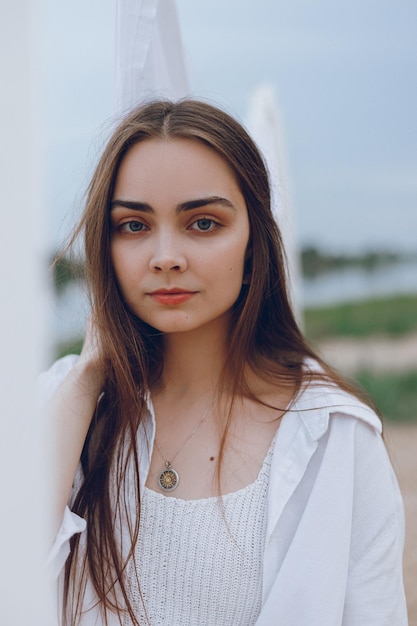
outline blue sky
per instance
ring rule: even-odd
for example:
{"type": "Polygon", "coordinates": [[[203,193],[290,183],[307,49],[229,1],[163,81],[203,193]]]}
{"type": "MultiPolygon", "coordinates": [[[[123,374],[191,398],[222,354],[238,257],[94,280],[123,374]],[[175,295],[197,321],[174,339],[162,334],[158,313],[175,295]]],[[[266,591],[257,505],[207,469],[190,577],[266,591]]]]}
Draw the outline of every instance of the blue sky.
{"type": "MultiPolygon", "coordinates": [[[[251,91],[262,82],[273,85],[282,118],[298,240],[303,244],[313,243],[329,248],[346,251],[366,248],[417,249],[417,3],[413,0],[310,0],[213,0],[207,1],[177,0],[192,94],[210,99],[224,106],[244,121],[251,91]]],[[[112,111],[113,89],[114,1],[110,0],[73,1],[43,0],[41,17],[43,85],[42,94],[46,156],[46,186],[48,210],[51,216],[51,242],[63,235],[72,218],[70,211],[77,206],[112,111]],[[60,227],[64,213],[71,216],[60,227]]]]}

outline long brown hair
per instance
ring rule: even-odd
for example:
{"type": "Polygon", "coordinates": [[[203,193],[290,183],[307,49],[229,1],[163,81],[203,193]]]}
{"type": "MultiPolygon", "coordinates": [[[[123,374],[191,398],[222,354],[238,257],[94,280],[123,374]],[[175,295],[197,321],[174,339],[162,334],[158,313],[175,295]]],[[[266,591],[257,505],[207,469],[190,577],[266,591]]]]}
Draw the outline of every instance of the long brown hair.
{"type": "MultiPolygon", "coordinates": [[[[87,520],[87,539],[81,541],[79,535],[72,539],[72,550],[66,566],[64,609],[66,623],[76,624],[82,609],[82,600],[87,579],[91,580],[103,613],[104,623],[109,610],[117,611],[121,624],[126,611],[135,626],[139,624],[129,601],[125,572],[138,536],[140,513],[140,483],[137,432],[144,420],[146,392],[160,377],[163,361],[160,334],[132,314],[121,296],[111,262],[109,210],[117,174],[122,159],[133,145],[146,139],[183,138],[201,142],[219,154],[233,171],[246,202],[250,227],[249,253],[245,273],[248,278],[235,305],[223,380],[236,395],[255,396],[245,375],[247,366],[264,380],[299,390],[307,375],[303,367],[306,357],[318,361],[322,369],[320,374],[307,374],[331,382],[353,393],[358,392],[321,361],[304,339],[295,319],[288,296],[285,255],[281,235],[270,208],[270,189],[266,167],[256,146],[242,126],[226,113],[206,103],[188,99],[174,103],[167,101],[152,102],[134,110],[122,121],[109,140],[90,183],[84,214],[74,236],[84,235],[85,268],[94,321],[98,329],[106,375],[106,381],[82,454],[84,480],[72,509],[87,520]],[[119,535],[121,522],[130,529],[130,544],[122,554],[119,535]]],[[[227,430],[226,423],[221,445],[223,451],[227,430]]]]}

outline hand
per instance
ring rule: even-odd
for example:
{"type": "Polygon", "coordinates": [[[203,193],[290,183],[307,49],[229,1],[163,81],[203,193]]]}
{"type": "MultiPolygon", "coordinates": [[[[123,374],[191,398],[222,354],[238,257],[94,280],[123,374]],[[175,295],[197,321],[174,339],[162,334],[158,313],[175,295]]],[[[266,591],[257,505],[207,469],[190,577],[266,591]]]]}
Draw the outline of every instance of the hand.
{"type": "Polygon", "coordinates": [[[75,367],[84,381],[92,383],[96,391],[100,391],[104,384],[104,361],[100,344],[99,336],[99,332],[92,315],[87,322],[86,332],[82,350],[79,358],[75,367]]]}
{"type": "Polygon", "coordinates": [[[82,361],[91,362],[89,361],[100,362],[100,353],[101,353],[99,341],[98,330],[93,319],[91,315],[87,322],[85,338],[80,356],[80,360],[82,361]]]}
{"type": "Polygon", "coordinates": [[[67,375],[45,408],[45,417],[49,441],[51,486],[51,501],[54,505],[53,516],[53,532],[57,530],[61,522],[64,510],[69,497],[84,444],[96,407],[98,398],[104,386],[105,378],[105,370],[98,330],[92,319],[89,319],[87,326],[85,339],[81,354],[74,367],[67,375]]]}

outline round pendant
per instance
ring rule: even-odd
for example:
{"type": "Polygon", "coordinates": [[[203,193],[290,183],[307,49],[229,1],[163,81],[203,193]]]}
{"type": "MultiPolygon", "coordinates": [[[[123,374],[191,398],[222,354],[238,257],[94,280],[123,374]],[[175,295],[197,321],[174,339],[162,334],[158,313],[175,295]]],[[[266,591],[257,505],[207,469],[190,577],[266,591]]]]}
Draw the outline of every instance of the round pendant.
{"type": "Polygon", "coordinates": [[[160,488],[164,491],[172,491],[178,486],[179,482],[179,476],[177,472],[172,467],[168,467],[161,472],[158,477],[158,484],[160,488]]]}

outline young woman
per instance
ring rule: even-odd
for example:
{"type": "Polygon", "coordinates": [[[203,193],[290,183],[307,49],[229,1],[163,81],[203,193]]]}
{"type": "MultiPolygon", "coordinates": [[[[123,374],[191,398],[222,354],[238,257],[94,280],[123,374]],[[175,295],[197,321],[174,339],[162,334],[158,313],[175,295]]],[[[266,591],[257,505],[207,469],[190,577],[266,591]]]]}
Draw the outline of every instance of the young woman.
{"type": "Polygon", "coordinates": [[[86,272],[93,312],[81,356],[61,359],[41,378],[56,459],[53,475],[57,534],[51,556],[58,580],[63,625],[262,626],[403,626],[407,621],[402,582],[403,513],[400,493],[382,440],[380,420],[354,389],[320,360],[301,335],[288,299],[284,253],[279,230],[272,217],[267,171],[256,147],[242,127],[225,113],[202,102],[187,100],[178,103],[156,102],[140,107],[123,120],[109,141],[90,184],[86,207],[77,235],[84,233],[86,272]]]}

